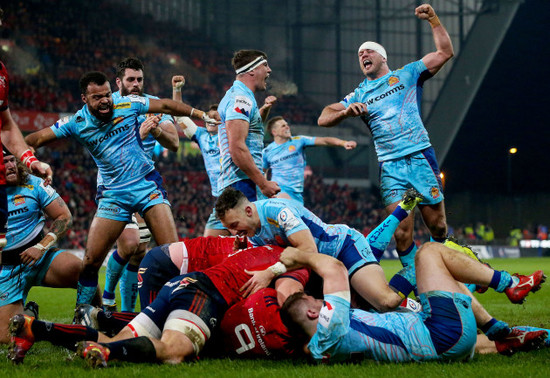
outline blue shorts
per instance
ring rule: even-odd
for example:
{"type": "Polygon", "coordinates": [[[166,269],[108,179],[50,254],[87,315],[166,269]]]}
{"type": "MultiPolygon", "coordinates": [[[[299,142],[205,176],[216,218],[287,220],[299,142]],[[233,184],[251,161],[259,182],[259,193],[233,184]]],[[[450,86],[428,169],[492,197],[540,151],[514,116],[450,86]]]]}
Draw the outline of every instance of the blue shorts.
{"type": "Polygon", "coordinates": [[[442,291],[433,291],[420,294],[420,300],[423,309],[421,313],[424,320],[424,324],[427,328],[429,332],[436,351],[439,358],[447,360],[464,360],[472,357],[477,338],[477,327],[471,304],[471,298],[465,294],[459,293],[453,293],[442,291]]]}
{"type": "Polygon", "coordinates": [[[222,230],[226,230],[226,229],[221,222],[216,216],[215,212],[215,208],[213,210],[209,217],[205,226],[205,229],[222,230]]]}
{"type": "Polygon", "coordinates": [[[171,205],[167,199],[167,195],[162,185],[162,178],[158,172],[154,170],[146,175],[143,180],[137,182],[126,188],[112,189],[108,189],[101,185],[98,187],[96,199],[98,203],[98,207],[95,217],[104,218],[128,223],[132,221],[132,214],[138,212],[142,216],[147,209],[158,204],[163,204],[171,205]]]}
{"type": "Polygon", "coordinates": [[[230,186],[242,192],[247,198],[250,202],[254,202],[257,200],[256,187],[255,183],[250,179],[244,179],[246,180],[241,180],[230,184],[230,186]]]}
{"type": "MultiPolygon", "coordinates": [[[[299,202],[303,205],[304,201],[302,193],[296,191],[290,187],[279,184],[281,191],[280,193],[283,193],[287,194],[290,198],[299,202]]],[[[258,188],[257,191],[257,196],[258,200],[268,199],[267,198],[258,188]]]]}
{"type": "Polygon", "coordinates": [[[180,270],[172,261],[169,254],[169,244],[155,247],[146,254],[140,264],[138,271],[138,290],[140,301],[141,309],[146,308],[156,297],[166,282],[175,277],[180,275],[180,270]]]}
{"type": "Polygon", "coordinates": [[[196,315],[207,325],[211,332],[221,321],[223,316],[228,308],[227,304],[222,296],[209,278],[203,272],[194,272],[182,276],[178,276],[167,282],[160,291],[156,299],[148,306],[142,310],[142,314],[146,315],[161,331],[164,327],[164,324],[171,312],[178,310],[183,310],[188,311],[196,315]]]}
{"type": "Polygon", "coordinates": [[[414,188],[424,196],[424,201],[420,203],[426,205],[431,205],[439,203],[444,200],[442,189],[442,184],[439,169],[433,148],[426,149],[401,158],[387,161],[379,163],[380,173],[380,187],[381,193],[385,206],[401,201],[402,196],[407,189],[414,188]]]}
{"type": "Polygon", "coordinates": [[[0,307],[16,302],[20,300],[25,301],[29,291],[34,286],[41,286],[45,276],[52,262],[64,250],[58,250],[55,248],[50,248],[42,257],[40,260],[30,267],[23,264],[15,265],[4,265],[0,266],[0,307]]]}
{"type": "Polygon", "coordinates": [[[366,239],[359,231],[350,228],[343,245],[337,257],[347,268],[349,276],[352,276],[356,271],[365,266],[374,263],[378,263],[366,239]]]}

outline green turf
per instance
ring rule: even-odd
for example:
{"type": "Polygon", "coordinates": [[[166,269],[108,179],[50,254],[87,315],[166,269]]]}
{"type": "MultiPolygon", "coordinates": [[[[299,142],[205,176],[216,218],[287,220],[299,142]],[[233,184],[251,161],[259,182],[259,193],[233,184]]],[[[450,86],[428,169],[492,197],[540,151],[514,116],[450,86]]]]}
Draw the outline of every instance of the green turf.
{"type": "MultiPolygon", "coordinates": [[[[85,376],[126,377],[139,376],[162,377],[177,376],[214,377],[225,376],[249,378],[254,377],[321,377],[344,376],[399,377],[482,377],[497,378],[514,376],[520,378],[532,376],[542,377],[550,376],[550,349],[526,353],[520,353],[510,357],[495,355],[476,356],[473,361],[466,363],[445,364],[441,363],[410,363],[401,365],[368,361],[356,364],[349,364],[326,366],[312,366],[304,362],[280,361],[254,361],[219,359],[202,360],[196,363],[186,363],[176,366],[163,366],[151,364],[110,363],[109,368],[101,370],[89,370],[80,358],[74,358],[68,351],[41,341],[34,345],[22,365],[13,366],[6,358],[6,347],[2,347],[0,354],[0,376],[13,378],[18,377],[80,377],[85,376]]],[[[477,297],[493,315],[512,324],[543,326],[550,328],[550,287],[543,287],[539,292],[530,295],[524,305],[511,305],[505,296],[491,290],[477,297]]],[[[28,299],[37,301],[40,305],[40,318],[67,323],[71,321],[75,295],[75,290],[57,289],[33,288],[28,299]]],[[[496,259],[489,261],[494,268],[507,270],[511,272],[529,273],[540,268],[550,273],[550,258],[524,258],[520,259],[496,259]]],[[[382,265],[389,277],[399,269],[398,261],[384,261],[382,265]]]]}

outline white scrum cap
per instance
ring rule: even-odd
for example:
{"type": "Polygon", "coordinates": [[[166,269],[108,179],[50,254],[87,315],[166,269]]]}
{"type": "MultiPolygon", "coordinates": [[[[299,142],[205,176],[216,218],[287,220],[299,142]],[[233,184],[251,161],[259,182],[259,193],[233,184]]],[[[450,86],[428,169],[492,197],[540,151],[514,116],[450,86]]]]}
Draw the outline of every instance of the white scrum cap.
{"type": "Polygon", "coordinates": [[[370,41],[366,41],[359,47],[358,52],[362,50],[366,50],[367,49],[372,50],[378,53],[387,60],[387,55],[386,51],[383,46],[375,42],[370,41]]]}

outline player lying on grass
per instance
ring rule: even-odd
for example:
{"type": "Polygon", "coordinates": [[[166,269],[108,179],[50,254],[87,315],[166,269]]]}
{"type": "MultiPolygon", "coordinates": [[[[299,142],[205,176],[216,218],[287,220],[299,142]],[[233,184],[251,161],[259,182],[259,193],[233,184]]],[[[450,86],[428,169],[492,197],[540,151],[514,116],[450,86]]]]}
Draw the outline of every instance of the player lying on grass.
{"type": "MultiPolygon", "coordinates": [[[[240,288],[249,277],[246,271],[276,264],[282,249],[273,245],[242,250],[228,257],[224,262],[204,271],[179,276],[167,282],[154,301],[112,339],[89,327],[78,325],[55,324],[36,320],[26,315],[16,315],[11,321],[12,342],[8,356],[15,362],[20,362],[35,341],[47,341],[72,349],[79,340],[89,340],[79,344],[79,354],[93,366],[106,366],[108,360],[115,359],[134,362],[155,362],[178,363],[199,353],[229,307],[243,298],[240,288]]],[[[460,278],[477,284],[505,286],[510,276],[494,270],[437,243],[429,243],[420,251],[427,250],[418,256],[419,289],[424,308],[421,313],[397,313],[373,314],[360,310],[352,310],[352,315],[363,321],[363,336],[374,336],[374,344],[351,345],[368,357],[384,360],[405,361],[416,359],[455,358],[455,352],[461,357],[472,349],[476,341],[476,319],[471,309],[474,304],[465,289],[454,281],[455,289],[443,277],[451,272],[460,278]],[[415,330],[416,334],[409,337],[407,332],[401,333],[400,324],[415,330]],[[439,284],[445,291],[422,295],[439,284]],[[390,327],[388,331],[375,332],[381,325],[390,327]],[[445,311],[451,318],[444,320],[438,311],[445,311]],[[457,349],[444,350],[445,345],[458,345],[457,349]],[[429,271],[433,279],[422,279],[429,271]],[[465,324],[458,324],[459,315],[463,317],[465,324]],[[442,268],[441,264],[449,264],[448,272],[442,268]],[[457,275],[457,266],[462,267],[457,275]],[[371,349],[376,344],[380,349],[371,349]],[[421,347],[413,342],[420,341],[421,347]]],[[[334,259],[316,261],[316,257],[325,255],[302,252],[298,253],[294,248],[288,248],[281,259],[289,269],[300,263],[315,269],[325,281],[325,293],[343,287],[349,291],[341,296],[350,297],[346,270],[334,259]],[[342,274],[333,276],[340,269],[342,274]],[[330,285],[337,280],[338,285],[330,285]]],[[[515,329],[503,345],[508,353],[542,346],[548,333],[544,331],[520,332],[515,329]]],[[[340,349],[331,350],[336,359],[341,358],[340,349]]],[[[336,301],[337,305],[349,311],[349,302],[343,304],[336,301]]],[[[318,313],[306,312],[313,320],[318,313]]],[[[296,330],[291,326],[290,335],[297,335],[296,330]]],[[[291,297],[303,297],[300,293],[291,297]]]]}
{"type": "Polygon", "coordinates": [[[26,315],[16,315],[10,322],[10,331],[13,337],[8,357],[15,362],[21,362],[25,354],[35,341],[43,340],[72,349],[77,340],[90,340],[79,344],[79,354],[90,362],[94,366],[106,366],[108,360],[113,359],[134,362],[153,362],[178,363],[197,356],[212,333],[216,331],[225,311],[234,304],[243,299],[243,293],[240,289],[249,278],[247,271],[261,269],[272,266],[278,262],[282,248],[274,246],[264,246],[237,251],[221,263],[203,271],[182,275],[168,281],[160,291],[156,299],[139,314],[113,338],[108,337],[91,328],[78,325],[60,325],[38,321],[26,315]]]}
{"type": "MultiPolygon", "coordinates": [[[[16,361],[21,361],[26,351],[31,346],[34,339],[40,340],[44,339],[53,341],[61,345],[71,348],[76,341],[85,339],[90,340],[109,341],[111,339],[98,338],[97,332],[91,330],[80,326],[75,326],[55,325],[46,332],[44,330],[43,323],[34,321],[30,318],[19,317],[18,319],[14,318],[13,326],[14,342],[10,354],[11,358],[16,361]],[[29,337],[20,334],[27,328],[34,327],[38,330],[38,334],[32,329],[29,330],[29,337]],[[31,322],[35,326],[30,326],[31,322]]],[[[174,243],[180,247],[170,252],[172,245],[167,248],[157,248],[152,251],[152,256],[158,255],[160,259],[155,258],[153,265],[157,265],[157,268],[161,268],[167,265],[172,265],[171,270],[177,274],[185,267],[190,268],[199,266],[201,262],[216,256],[216,253],[204,253],[200,258],[200,251],[201,247],[210,249],[215,244],[203,244],[212,238],[205,238],[202,242],[198,240],[193,248],[193,242],[189,241],[182,243],[174,243]],[[171,258],[181,256],[179,264],[171,258]]],[[[496,281],[503,289],[506,285],[500,281],[512,281],[509,274],[505,274],[496,271],[495,275],[502,278],[496,281]],[[503,274],[506,278],[502,279],[503,274]]],[[[106,320],[105,313],[96,311],[94,322],[102,322],[106,320]]],[[[516,296],[521,295],[526,296],[529,290],[534,287],[530,287],[526,290],[513,289],[516,296]]],[[[154,271],[144,272],[145,281],[149,281],[153,277],[158,276],[155,274],[147,274],[154,271]]],[[[270,301],[270,310],[274,310],[274,306],[277,302],[270,301]]],[[[392,227],[387,227],[389,234],[393,233],[392,227]]],[[[231,244],[228,244],[224,249],[230,249],[231,244]]],[[[126,324],[129,318],[127,315],[124,319],[126,324]]],[[[496,322],[489,315],[487,319],[496,322]]],[[[250,349],[250,341],[245,345],[250,349]]],[[[233,330],[228,325],[229,333],[233,330]]],[[[489,322],[483,322],[481,325],[489,324],[489,322]]],[[[162,272],[162,269],[157,269],[156,272],[162,272]]],[[[263,298],[269,298],[271,295],[267,295],[263,298]]],[[[297,282],[290,279],[285,281],[297,282]]],[[[162,279],[169,279],[169,276],[162,279]]]]}
{"type": "MultiPolygon", "coordinates": [[[[350,290],[345,267],[336,259],[320,254],[310,254],[288,248],[281,256],[281,260],[288,268],[308,266],[324,279],[324,299],[317,299],[300,292],[288,298],[280,312],[293,337],[302,337],[304,346],[315,361],[334,362],[363,358],[393,362],[438,360],[459,361],[467,360],[472,356],[476,342],[476,321],[472,307],[472,294],[458,281],[483,285],[498,288],[506,285],[511,279],[509,275],[495,271],[484,265],[438,243],[426,243],[420,248],[415,259],[418,290],[423,310],[419,313],[392,312],[381,314],[350,308],[350,290]]],[[[548,333],[544,331],[517,334],[516,339],[529,339],[522,345],[523,350],[536,349],[543,346],[548,333]]]]}
{"type": "MultiPolygon", "coordinates": [[[[21,313],[29,291],[34,286],[40,286],[68,288],[76,288],[80,268],[82,261],[71,253],[53,247],[56,241],[64,237],[72,222],[72,216],[66,204],[56,191],[42,179],[30,174],[27,168],[10,152],[4,149],[3,162],[6,172],[6,188],[8,207],[7,244],[1,254],[0,283],[0,343],[7,344],[10,340],[8,332],[8,322],[13,315],[21,313]],[[51,223],[50,231],[45,235],[44,231],[47,218],[51,223]]],[[[95,303],[100,303],[99,293],[96,291],[95,303]]]]}

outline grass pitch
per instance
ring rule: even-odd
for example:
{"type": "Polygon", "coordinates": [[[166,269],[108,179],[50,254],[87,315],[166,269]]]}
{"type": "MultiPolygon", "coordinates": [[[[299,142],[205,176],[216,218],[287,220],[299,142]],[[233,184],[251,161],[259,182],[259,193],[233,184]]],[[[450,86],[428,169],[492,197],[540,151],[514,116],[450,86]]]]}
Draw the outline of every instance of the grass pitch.
{"type": "MultiPolygon", "coordinates": [[[[550,348],[528,353],[519,353],[511,357],[496,355],[476,355],[473,361],[466,363],[415,363],[399,364],[364,361],[360,363],[313,366],[301,361],[275,361],[215,359],[205,359],[195,363],[186,363],[174,366],[112,362],[106,370],[92,370],[86,367],[83,360],[62,348],[53,346],[45,342],[38,342],[29,352],[23,364],[15,366],[6,359],[7,350],[6,346],[0,347],[0,376],[13,378],[20,377],[80,377],[84,376],[111,377],[132,377],[136,376],[155,377],[192,376],[198,377],[219,376],[250,378],[255,377],[324,377],[343,376],[398,377],[504,377],[541,377],[550,376],[550,348]]],[[[530,294],[524,305],[511,305],[506,297],[491,290],[482,295],[476,294],[480,300],[493,316],[514,325],[530,325],[550,328],[550,279],[536,294],[530,294]]],[[[75,295],[75,290],[63,289],[32,288],[28,298],[40,304],[40,318],[58,322],[68,323],[72,320],[75,295]]],[[[550,277],[550,258],[522,258],[520,259],[494,259],[489,261],[494,268],[527,274],[542,268],[550,277]]],[[[383,261],[382,265],[390,278],[399,268],[399,261],[383,261]]]]}

